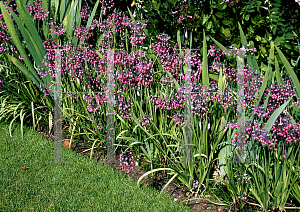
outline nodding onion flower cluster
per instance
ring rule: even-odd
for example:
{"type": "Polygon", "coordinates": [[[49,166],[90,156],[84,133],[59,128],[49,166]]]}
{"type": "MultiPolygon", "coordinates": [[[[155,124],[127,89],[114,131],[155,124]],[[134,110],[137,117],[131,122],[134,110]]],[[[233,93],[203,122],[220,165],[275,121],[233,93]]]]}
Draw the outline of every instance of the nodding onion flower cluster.
{"type": "Polygon", "coordinates": [[[25,5],[26,8],[27,6],[28,12],[32,14],[34,19],[40,19],[44,21],[47,16],[48,18],[49,12],[50,11],[44,10],[43,11],[42,1],[40,0],[35,0],[32,5],[25,5]]]}
{"type": "Polygon", "coordinates": [[[108,8],[109,12],[113,6],[113,0],[100,0],[100,2],[99,3],[103,5],[103,14],[105,15],[108,8]]]}
{"type": "Polygon", "coordinates": [[[169,110],[183,108],[183,106],[184,100],[182,96],[180,96],[176,93],[175,92],[175,96],[168,98],[166,97],[164,98],[156,96],[150,96],[150,102],[152,102],[157,105],[157,107],[161,109],[165,109],[169,110]]]}
{"type": "MultiPolygon", "coordinates": [[[[260,106],[256,109],[254,113],[257,118],[258,119],[254,119],[253,123],[250,123],[250,120],[245,124],[246,128],[246,135],[251,135],[251,138],[259,142],[264,146],[276,152],[278,151],[278,147],[281,143],[287,148],[289,144],[294,143],[300,140],[300,123],[291,124],[292,117],[284,110],[279,116],[271,128],[269,133],[262,127],[262,123],[258,124],[258,120],[262,120],[264,124],[276,110],[288,99],[295,95],[294,92],[293,87],[291,84],[290,79],[286,78],[285,81],[285,85],[275,83],[269,86],[264,93],[265,97],[270,93],[267,107],[260,106]]],[[[229,123],[230,127],[237,128],[237,124],[233,124],[229,123]]],[[[284,159],[286,156],[286,152],[283,155],[284,159]]],[[[235,140],[232,142],[236,145],[235,140]]],[[[257,84],[255,87],[260,86],[257,84]]]]}
{"type": "MultiPolygon", "coordinates": [[[[17,5],[15,1],[16,0],[8,0],[4,2],[4,5],[6,9],[11,8],[17,15],[17,5]]],[[[10,13],[8,10],[9,14],[10,14],[10,13]]]]}
{"type": "Polygon", "coordinates": [[[282,84],[278,85],[277,81],[273,84],[272,84],[265,89],[264,95],[267,96],[270,90],[270,92],[269,101],[264,115],[265,121],[274,113],[276,109],[280,107],[282,104],[293,96],[295,96],[295,92],[294,91],[295,87],[293,86],[290,78],[286,78],[285,80],[285,84],[283,86],[282,84]]]}
{"type": "Polygon", "coordinates": [[[132,117],[132,114],[130,112],[130,107],[133,107],[134,105],[133,103],[129,101],[125,101],[124,99],[124,95],[121,94],[122,90],[120,89],[118,89],[116,97],[116,101],[117,111],[121,113],[121,117],[132,117]]]}
{"type": "Polygon", "coordinates": [[[208,49],[208,54],[213,57],[217,59],[219,59],[223,54],[222,55],[222,51],[216,44],[212,44],[214,45],[211,45],[209,51],[208,49]]]}
{"type": "MultiPolygon", "coordinates": [[[[125,35],[125,29],[127,26],[131,26],[131,24],[133,24],[132,20],[128,18],[122,13],[119,11],[117,11],[112,14],[112,15],[108,17],[107,24],[110,24],[112,27],[112,33],[117,32],[118,32],[122,35],[125,35]]],[[[105,22],[104,23],[105,25],[105,22]]]]}
{"type": "Polygon", "coordinates": [[[91,36],[91,32],[90,34],[89,29],[83,26],[81,26],[81,27],[77,29],[75,28],[73,28],[74,32],[74,34],[80,41],[84,41],[89,39],[91,36]]]}
{"type": "Polygon", "coordinates": [[[121,169],[126,169],[126,170],[128,174],[129,172],[135,168],[133,167],[138,165],[137,161],[135,164],[134,159],[136,159],[136,155],[135,157],[132,152],[131,153],[131,149],[129,153],[127,152],[123,152],[121,153],[119,158],[121,169]]]}
{"type": "Polygon", "coordinates": [[[100,94],[97,95],[97,94],[93,97],[92,97],[88,94],[86,94],[84,98],[89,105],[88,104],[87,109],[91,114],[93,111],[94,115],[98,109],[99,111],[100,107],[100,104],[104,104],[103,103],[105,99],[104,95],[100,94]],[[92,103],[93,99],[97,100],[95,101],[98,102],[100,103],[98,104],[92,103]]]}
{"type": "MultiPolygon", "coordinates": [[[[86,22],[84,23],[88,22],[88,20],[90,16],[90,12],[91,12],[88,6],[83,6],[80,11],[79,10],[81,16],[82,22],[86,22]]],[[[84,2],[86,5],[86,0],[84,2]]]]}
{"type": "Polygon", "coordinates": [[[151,117],[153,115],[141,115],[140,113],[141,119],[140,118],[136,119],[141,123],[142,123],[142,126],[146,126],[149,122],[153,120],[151,117]]]}
{"type": "Polygon", "coordinates": [[[7,27],[4,21],[3,14],[0,14],[0,40],[2,45],[2,41],[4,44],[4,41],[9,41],[11,38],[7,32],[7,27]]]}
{"type": "Polygon", "coordinates": [[[134,32],[132,36],[131,34],[130,40],[130,44],[131,43],[133,47],[139,47],[137,46],[142,45],[145,39],[145,35],[144,30],[147,24],[143,22],[139,21],[135,24],[130,26],[133,31],[134,32]]]}
{"type": "Polygon", "coordinates": [[[150,83],[154,81],[153,74],[153,69],[152,65],[153,65],[151,61],[147,62],[146,61],[142,61],[142,62],[137,63],[135,67],[138,71],[139,69],[138,76],[136,79],[138,83],[138,85],[146,86],[147,87],[150,83]]]}
{"type": "MultiPolygon", "coordinates": [[[[0,54],[2,52],[6,52],[10,50],[10,49],[5,43],[1,43],[0,46],[0,54]]],[[[1,41],[1,37],[0,39],[1,41]]]]}
{"type": "MultiPolygon", "coordinates": [[[[234,175],[234,178],[238,181],[242,181],[240,182],[246,186],[245,184],[248,184],[248,186],[251,178],[250,176],[249,178],[247,173],[242,174],[240,170],[239,173],[239,174],[234,175]]],[[[238,199],[241,199],[245,200],[247,199],[247,195],[246,192],[239,191],[242,193],[239,194],[238,199]]]]}
{"type": "Polygon", "coordinates": [[[182,114],[177,114],[173,116],[173,121],[178,125],[182,127],[182,126],[185,127],[187,123],[188,122],[190,121],[190,117],[188,115],[182,114]]]}
{"type": "Polygon", "coordinates": [[[51,17],[50,19],[47,23],[50,27],[50,31],[55,34],[57,35],[61,35],[64,34],[65,30],[63,29],[61,24],[59,24],[54,21],[53,20],[51,17]]]}
{"type": "Polygon", "coordinates": [[[163,79],[162,77],[160,81],[162,81],[164,85],[169,86],[169,87],[174,88],[174,82],[172,78],[168,77],[163,77],[163,79]]]}

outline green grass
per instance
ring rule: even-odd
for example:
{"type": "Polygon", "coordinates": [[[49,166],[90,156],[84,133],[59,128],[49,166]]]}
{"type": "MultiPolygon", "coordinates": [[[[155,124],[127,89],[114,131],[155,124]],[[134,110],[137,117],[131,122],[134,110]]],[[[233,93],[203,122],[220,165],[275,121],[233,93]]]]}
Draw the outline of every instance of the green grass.
{"type": "Polygon", "coordinates": [[[63,161],[72,161],[72,163],[45,163],[54,160],[54,153],[53,141],[49,140],[40,134],[31,129],[24,127],[24,139],[22,140],[20,133],[20,126],[17,122],[12,125],[12,137],[9,136],[9,125],[5,123],[0,123],[0,211],[106,211],[193,211],[187,207],[174,201],[168,196],[164,194],[158,196],[160,193],[153,188],[143,185],[139,187],[133,179],[129,178],[113,169],[104,165],[88,159],[64,148],[63,149],[63,161]],[[23,171],[22,167],[30,167],[23,171]]]}

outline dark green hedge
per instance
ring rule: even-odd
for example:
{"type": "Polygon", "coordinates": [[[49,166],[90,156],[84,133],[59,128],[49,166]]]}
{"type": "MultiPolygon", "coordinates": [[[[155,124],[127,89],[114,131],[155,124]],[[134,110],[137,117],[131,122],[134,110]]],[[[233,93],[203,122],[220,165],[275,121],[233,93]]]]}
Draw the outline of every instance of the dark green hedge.
{"type": "MultiPolygon", "coordinates": [[[[203,29],[205,32],[208,44],[214,44],[210,37],[213,37],[225,46],[229,46],[233,44],[237,47],[241,47],[240,39],[239,35],[238,22],[241,24],[247,40],[251,44],[258,50],[257,55],[259,64],[266,61],[269,54],[270,44],[272,40],[283,52],[293,67],[300,55],[300,48],[298,44],[300,33],[300,5],[293,0],[272,0],[268,1],[248,0],[232,0],[221,4],[223,0],[159,0],[144,0],[143,7],[139,12],[145,19],[147,23],[147,29],[150,35],[153,36],[164,32],[170,35],[173,41],[176,41],[177,31],[181,30],[181,38],[189,47],[190,33],[192,31],[192,48],[201,48],[203,37],[203,29]],[[180,17],[185,17],[181,21],[180,17]],[[185,38],[184,34],[187,34],[187,38],[185,38]]],[[[125,12],[128,5],[133,11],[136,7],[130,7],[132,0],[114,0],[114,8],[125,12]]],[[[299,72],[300,66],[299,61],[295,68],[295,73],[299,72]]],[[[97,0],[89,0],[91,6],[97,0]]]]}

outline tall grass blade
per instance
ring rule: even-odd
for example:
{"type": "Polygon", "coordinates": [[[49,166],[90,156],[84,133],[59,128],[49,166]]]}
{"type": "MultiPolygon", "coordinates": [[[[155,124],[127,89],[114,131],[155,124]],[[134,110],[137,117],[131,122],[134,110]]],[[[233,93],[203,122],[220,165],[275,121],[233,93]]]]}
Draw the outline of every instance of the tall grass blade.
{"type": "Polygon", "coordinates": [[[49,136],[50,134],[52,129],[53,119],[51,111],[49,113],[49,136]]]}
{"type": "Polygon", "coordinates": [[[70,4],[70,9],[63,22],[63,27],[66,33],[68,39],[70,40],[73,34],[73,27],[75,20],[76,4],[77,6],[78,1],[72,1],[71,6],[70,4]]]}
{"type": "Polygon", "coordinates": [[[180,28],[177,32],[177,41],[180,54],[183,59],[183,54],[181,48],[181,43],[180,32],[180,28]]]}
{"type": "Polygon", "coordinates": [[[58,23],[62,23],[63,20],[65,16],[66,12],[67,5],[66,4],[66,0],[61,0],[60,7],[60,22],[58,23]]]}
{"type": "Polygon", "coordinates": [[[275,58],[275,69],[277,81],[278,85],[279,84],[285,85],[284,84],[283,80],[279,71],[279,66],[278,61],[276,56],[275,58]]]}
{"type": "Polygon", "coordinates": [[[23,126],[24,122],[23,124],[24,120],[24,117],[26,113],[23,114],[23,108],[20,112],[20,116],[21,124],[20,128],[22,140],[24,135],[23,130],[23,126]]]}
{"type": "MultiPolygon", "coordinates": [[[[51,10],[50,8],[52,16],[53,18],[55,15],[55,1],[57,0],[51,0],[50,5],[51,10]]],[[[56,21],[58,20],[53,20],[56,21]]]]}
{"type": "Polygon", "coordinates": [[[298,183],[295,183],[293,187],[293,193],[292,191],[294,198],[295,196],[295,198],[300,204],[300,187],[298,183]]]}
{"type": "Polygon", "coordinates": [[[64,29],[65,31],[67,26],[68,25],[66,25],[69,14],[73,5],[72,1],[67,1],[67,3],[66,7],[64,11],[64,15],[62,19],[62,22],[61,22],[64,29]]]}
{"type": "Polygon", "coordinates": [[[55,0],[54,5],[55,11],[54,16],[54,20],[57,20],[58,13],[59,5],[60,0],[55,0]]]}
{"type": "MultiPolygon", "coordinates": [[[[257,64],[257,62],[254,55],[247,55],[247,62],[254,71],[259,70],[259,68],[257,64]]],[[[244,34],[241,26],[239,22],[238,23],[240,33],[241,41],[242,45],[246,48],[247,44],[247,41],[244,34]]]]}
{"type": "Polygon", "coordinates": [[[40,37],[33,21],[30,15],[30,14],[23,4],[20,3],[20,0],[17,0],[16,3],[17,3],[18,11],[20,14],[25,24],[29,31],[29,32],[32,36],[36,42],[38,46],[40,54],[44,57],[45,54],[46,56],[46,51],[43,45],[43,43],[40,37]]]}
{"type": "Polygon", "coordinates": [[[75,15],[75,22],[74,24],[76,28],[79,28],[81,25],[81,16],[80,12],[82,4],[82,0],[79,0],[79,1],[76,8],[75,15]]]}
{"type": "Polygon", "coordinates": [[[271,41],[271,46],[270,53],[268,59],[269,63],[273,63],[272,62],[274,59],[274,43],[275,42],[271,41]]]}
{"type": "Polygon", "coordinates": [[[166,184],[162,190],[161,190],[160,194],[162,194],[165,188],[179,175],[177,174],[175,174],[166,184]]]}
{"type": "MultiPolygon", "coordinates": [[[[44,22],[43,20],[43,31],[44,39],[47,39],[49,33],[49,29],[50,27],[45,20],[44,22]]],[[[47,0],[42,0],[42,7],[45,12],[46,10],[49,11],[49,8],[47,4],[47,0]]]]}
{"type": "Polygon", "coordinates": [[[279,48],[276,45],[275,47],[276,49],[279,55],[279,56],[283,63],[287,71],[290,76],[293,83],[296,88],[296,93],[298,99],[300,96],[300,84],[297,76],[293,70],[290,64],[279,48]]]}
{"type": "Polygon", "coordinates": [[[209,74],[209,77],[214,80],[217,81],[218,81],[219,77],[218,79],[218,75],[214,74],[209,74]]]}
{"type": "Polygon", "coordinates": [[[136,22],[135,19],[132,14],[129,8],[130,7],[127,7],[129,15],[130,15],[131,19],[135,22],[136,22]]]}
{"type": "Polygon", "coordinates": [[[208,68],[207,52],[207,48],[206,41],[205,31],[203,29],[203,59],[202,76],[202,80],[203,86],[207,86],[209,85],[208,68]]]}
{"type": "Polygon", "coordinates": [[[93,19],[94,19],[95,14],[98,7],[99,3],[100,0],[97,0],[97,1],[93,9],[92,13],[89,18],[87,23],[86,28],[88,28],[89,29],[93,19]]]}
{"type": "Polygon", "coordinates": [[[270,69],[267,69],[267,71],[265,73],[262,85],[259,93],[259,97],[257,103],[256,101],[255,110],[252,112],[250,120],[251,120],[251,123],[254,117],[254,112],[257,108],[261,100],[263,94],[267,85],[269,78],[270,72],[269,74],[270,69]]]}
{"type": "Polygon", "coordinates": [[[42,66],[42,61],[43,59],[41,53],[36,51],[37,49],[34,48],[33,43],[35,43],[35,42],[29,34],[28,32],[23,25],[20,20],[16,15],[13,10],[12,11],[10,7],[9,10],[11,13],[18,26],[18,28],[23,36],[28,48],[28,49],[34,60],[38,66],[42,66]]]}
{"type": "Polygon", "coordinates": [[[223,51],[225,50],[225,47],[220,43],[218,41],[211,37],[211,38],[219,48],[223,51]]]}
{"type": "Polygon", "coordinates": [[[137,184],[138,185],[141,180],[148,175],[154,172],[159,171],[166,170],[175,171],[173,169],[169,168],[159,168],[157,169],[156,169],[149,171],[143,175],[138,179],[137,184]]]}
{"type": "Polygon", "coordinates": [[[180,86],[177,81],[167,69],[166,71],[167,75],[171,78],[172,78],[176,89],[178,92],[178,90],[180,87],[180,86]]]}
{"type": "Polygon", "coordinates": [[[221,90],[222,92],[223,85],[223,81],[222,68],[220,68],[219,77],[218,82],[218,86],[221,90]]]}
{"type": "Polygon", "coordinates": [[[33,102],[31,102],[32,110],[33,126],[34,131],[35,129],[35,121],[34,108],[33,102]]]}
{"type": "Polygon", "coordinates": [[[190,33],[190,49],[192,49],[192,30],[190,33]]]}
{"type": "MultiPolygon", "coordinates": [[[[44,66],[42,62],[43,59],[46,54],[46,51],[43,45],[43,43],[39,35],[34,22],[33,21],[30,15],[30,14],[23,4],[20,3],[20,0],[17,0],[16,3],[17,3],[18,11],[20,14],[25,25],[28,30],[27,32],[30,39],[32,43],[35,48],[36,53],[38,56],[39,60],[35,62],[39,63],[37,64],[42,64],[42,66],[44,66]]],[[[48,76],[47,74],[46,79],[45,85],[51,85],[51,81],[53,81],[52,77],[49,74],[48,76]]],[[[52,92],[51,95],[52,96],[53,96],[52,92]]]]}
{"type": "MultiPolygon", "coordinates": [[[[11,133],[13,132],[11,130],[13,122],[20,116],[20,114],[17,116],[16,117],[14,113],[14,117],[9,126],[9,129],[10,137],[13,137],[11,133]]],[[[15,108],[14,112],[16,113],[17,110],[21,103],[15,108]]]]}
{"type": "Polygon", "coordinates": [[[268,132],[269,132],[275,122],[278,117],[282,112],[293,97],[291,97],[291,98],[278,108],[271,116],[268,120],[264,127],[264,129],[268,132]]]}
{"type": "Polygon", "coordinates": [[[30,71],[16,58],[10,55],[7,55],[8,58],[23,72],[23,74],[33,81],[33,83],[35,83],[38,88],[40,87],[42,83],[40,79],[37,75],[36,72],[32,71],[30,71]]]}
{"type": "MultiPolygon", "coordinates": [[[[17,49],[20,53],[26,64],[30,70],[32,75],[35,73],[33,66],[30,60],[29,59],[27,54],[20,41],[19,36],[16,31],[15,27],[11,18],[3,4],[2,0],[0,3],[0,7],[3,15],[3,17],[7,26],[9,34],[10,34],[15,45],[17,49]]],[[[34,77],[38,77],[37,75],[34,77]]],[[[13,56],[12,58],[14,58],[13,56]]],[[[39,84],[38,85],[39,87],[39,84]]]]}

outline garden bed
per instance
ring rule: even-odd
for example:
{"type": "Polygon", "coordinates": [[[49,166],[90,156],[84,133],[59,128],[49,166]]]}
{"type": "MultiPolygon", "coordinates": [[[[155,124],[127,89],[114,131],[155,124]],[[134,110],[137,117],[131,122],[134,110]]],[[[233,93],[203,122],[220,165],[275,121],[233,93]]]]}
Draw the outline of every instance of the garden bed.
{"type": "MultiPolygon", "coordinates": [[[[209,211],[220,211],[224,212],[231,211],[229,207],[223,206],[219,206],[208,201],[204,200],[186,200],[196,198],[190,196],[190,191],[178,183],[180,181],[176,180],[170,184],[169,184],[163,192],[171,197],[175,201],[180,202],[186,205],[196,212],[209,211]]],[[[132,170],[128,173],[123,168],[122,170],[118,163],[106,163],[104,154],[99,150],[94,150],[92,160],[102,163],[104,162],[105,165],[114,169],[128,177],[132,178],[136,181],[143,175],[147,172],[146,168],[147,164],[146,162],[142,160],[138,161],[139,165],[132,170]]],[[[141,182],[147,186],[150,186],[154,188],[158,191],[161,191],[166,184],[170,179],[170,177],[162,172],[155,172],[153,180],[151,175],[147,175],[141,182]]],[[[92,145],[82,139],[83,138],[74,137],[75,140],[79,140],[81,142],[73,141],[71,145],[71,150],[89,159],[90,157],[90,151],[84,151],[92,147],[92,145]]],[[[47,126],[43,129],[38,129],[37,131],[42,134],[50,140],[54,141],[54,136],[48,134],[49,130],[47,126]]],[[[250,211],[258,211],[254,207],[250,205],[246,205],[243,211],[247,212],[250,211]]],[[[213,201],[209,194],[204,194],[204,198],[210,199],[213,201]]],[[[63,137],[63,139],[70,139],[70,137],[63,137]]],[[[66,148],[68,144],[64,143],[63,144],[66,148]]]]}

